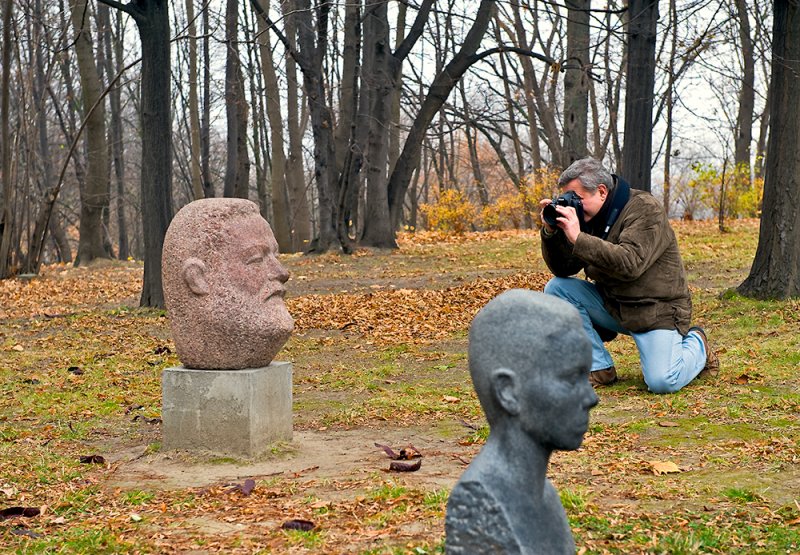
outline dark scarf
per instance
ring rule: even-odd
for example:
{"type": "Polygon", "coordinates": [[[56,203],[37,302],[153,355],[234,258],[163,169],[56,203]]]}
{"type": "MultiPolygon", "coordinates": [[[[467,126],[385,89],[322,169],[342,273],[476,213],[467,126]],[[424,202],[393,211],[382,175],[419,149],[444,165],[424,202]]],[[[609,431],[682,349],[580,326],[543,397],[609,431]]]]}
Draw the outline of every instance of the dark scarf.
{"type": "Polygon", "coordinates": [[[601,209],[592,219],[585,223],[586,229],[583,230],[593,235],[605,239],[630,197],[630,187],[628,183],[619,176],[612,175],[616,182],[616,186],[613,192],[608,195],[601,209]]]}

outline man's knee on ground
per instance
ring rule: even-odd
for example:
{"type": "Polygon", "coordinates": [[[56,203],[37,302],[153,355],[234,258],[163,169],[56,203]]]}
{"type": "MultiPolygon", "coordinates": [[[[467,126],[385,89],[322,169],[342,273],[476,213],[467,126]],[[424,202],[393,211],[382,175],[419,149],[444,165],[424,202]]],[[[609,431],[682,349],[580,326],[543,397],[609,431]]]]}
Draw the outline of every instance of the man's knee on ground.
{"type": "Polygon", "coordinates": [[[651,392],[657,394],[667,394],[674,393],[680,390],[676,383],[673,383],[668,380],[666,376],[662,375],[655,377],[649,377],[645,376],[645,382],[651,392]]]}

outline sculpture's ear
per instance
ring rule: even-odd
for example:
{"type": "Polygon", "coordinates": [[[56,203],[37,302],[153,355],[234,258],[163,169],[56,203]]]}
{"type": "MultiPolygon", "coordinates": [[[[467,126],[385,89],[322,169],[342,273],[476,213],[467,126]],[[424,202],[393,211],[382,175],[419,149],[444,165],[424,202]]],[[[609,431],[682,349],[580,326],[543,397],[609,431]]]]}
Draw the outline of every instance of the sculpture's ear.
{"type": "Polygon", "coordinates": [[[513,416],[519,415],[520,411],[519,397],[518,393],[519,381],[517,374],[512,370],[505,368],[500,368],[492,371],[491,378],[492,392],[498,404],[502,407],[504,411],[513,416]]]}
{"type": "Polygon", "coordinates": [[[203,296],[209,293],[210,289],[205,277],[206,269],[205,263],[201,260],[192,256],[183,262],[182,269],[182,275],[184,280],[191,291],[198,296],[203,296]]]}

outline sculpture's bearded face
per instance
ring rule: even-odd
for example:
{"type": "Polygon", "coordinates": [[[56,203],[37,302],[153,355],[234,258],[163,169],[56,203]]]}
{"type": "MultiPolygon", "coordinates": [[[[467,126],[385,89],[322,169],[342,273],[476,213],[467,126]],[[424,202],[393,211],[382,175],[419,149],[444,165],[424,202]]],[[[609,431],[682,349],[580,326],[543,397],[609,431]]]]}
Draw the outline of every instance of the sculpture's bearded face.
{"type": "Polygon", "coordinates": [[[176,214],[164,240],[164,291],[178,357],[189,368],[224,369],[258,368],[269,364],[288,339],[293,328],[293,321],[284,302],[284,287],[289,275],[277,258],[278,246],[268,223],[261,217],[256,204],[242,199],[203,199],[189,204],[176,214]]]}
{"type": "Polygon", "coordinates": [[[215,319],[217,325],[229,330],[235,343],[237,334],[263,334],[265,339],[286,334],[292,330],[293,322],[284,303],[285,285],[289,274],[277,259],[278,245],[266,221],[257,214],[231,222],[228,226],[229,234],[226,243],[218,252],[218,258],[209,262],[210,271],[209,280],[211,300],[215,306],[209,316],[215,319]]]}

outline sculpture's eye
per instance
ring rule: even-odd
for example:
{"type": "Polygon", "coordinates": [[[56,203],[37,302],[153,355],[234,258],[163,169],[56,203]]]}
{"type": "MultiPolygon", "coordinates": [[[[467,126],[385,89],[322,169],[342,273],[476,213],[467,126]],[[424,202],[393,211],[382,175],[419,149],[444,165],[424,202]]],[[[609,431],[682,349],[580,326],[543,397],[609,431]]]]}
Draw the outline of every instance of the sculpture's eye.
{"type": "Polygon", "coordinates": [[[249,258],[246,263],[248,265],[253,265],[262,263],[264,261],[264,257],[261,255],[256,255],[249,258]]]}

